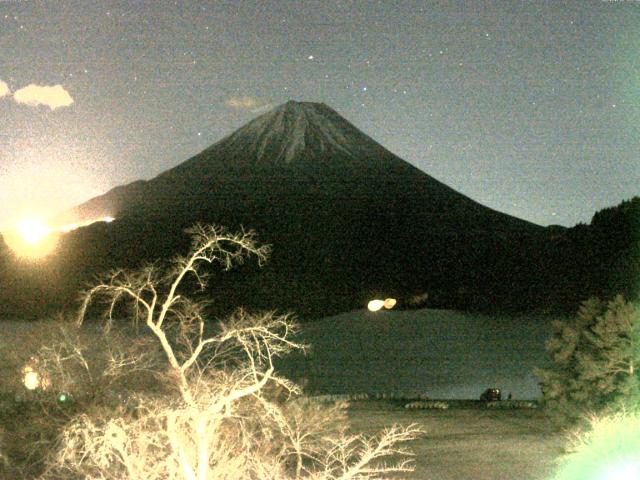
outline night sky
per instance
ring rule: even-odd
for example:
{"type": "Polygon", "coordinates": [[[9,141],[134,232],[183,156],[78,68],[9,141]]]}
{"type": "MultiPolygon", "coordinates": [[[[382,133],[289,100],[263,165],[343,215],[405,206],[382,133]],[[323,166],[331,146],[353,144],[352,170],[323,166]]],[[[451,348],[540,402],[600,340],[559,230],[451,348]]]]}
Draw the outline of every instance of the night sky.
{"type": "Polygon", "coordinates": [[[640,1],[450,1],[446,2],[370,1],[145,2],[69,1],[0,1],[0,228],[7,228],[25,214],[48,216],[121,184],[154,176],[192,156],[271,107],[289,100],[324,102],[394,153],[483,205],[544,225],[588,222],[595,211],[640,193],[640,1]]]}

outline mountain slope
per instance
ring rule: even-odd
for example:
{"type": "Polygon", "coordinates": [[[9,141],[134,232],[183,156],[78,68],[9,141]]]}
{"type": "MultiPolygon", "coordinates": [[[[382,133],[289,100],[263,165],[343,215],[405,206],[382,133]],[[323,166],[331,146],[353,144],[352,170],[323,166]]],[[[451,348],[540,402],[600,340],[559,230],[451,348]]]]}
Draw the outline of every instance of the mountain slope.
{"type": "Polygon", "coordinates": [[[351,199],[369,204],[382,204],[392,209],[395,205],[411,201],[406,211],[392,212],[398,215],[419,215],[413,212],[417,208],[448,220],[445,210],[451,208],[465,214],[465,224],[450,226],[526,230],[531,231],[537,228],[532,224],[483,207],[405,162],[368,137],[326,105],[290,101],[250,122],[232,134],[192,158],[149,181],[140,181],[116,188],[67,212],[64,218],[74,217],[83,220],[108,215],[121,216],[142,207],[151,212],[163,206],[185,204],[197,197],[211,198],[221,192],[225,195],[236,193],[239,200],[249,200],[245,196],[265,195],[265,189],[270,191],[265,200],[282,191],[307,198],[318,196],[324,201],[329,198],[351,199]]]}
{"type": "Polygon", "coordinates": [[[376,295],[406,296],[427,291],[433,306],[464,307],[500,303],[505,295],[528,288],[530,250],[546,232],[543,228],[484,207],[403,161],[367,136],[325,104],[289,102],[261,116],[190,159],[152,179],[118,187],[75,208],[58,218],[57,222],[84,221],[108,215],[117,217],[114,223],[83,228],[64,237],[59,254],[49,264],[67,284],[63,304],[70,304],[71,292],[94,273],[117,266],[137,266],[141,261],[163,258],[185,250],[189,243],[182,230],[196,222],[223,224],[233,229],[243,227],[255,229],[262,241],[273,245],[273,258],[263,271],[247,266],[234,273],[215,278],[215,288],[224,298],[215,304],[222,310],[239,305],[256,308],[292,309],[304,316],[324,315],[352,309],[376,295]]]}

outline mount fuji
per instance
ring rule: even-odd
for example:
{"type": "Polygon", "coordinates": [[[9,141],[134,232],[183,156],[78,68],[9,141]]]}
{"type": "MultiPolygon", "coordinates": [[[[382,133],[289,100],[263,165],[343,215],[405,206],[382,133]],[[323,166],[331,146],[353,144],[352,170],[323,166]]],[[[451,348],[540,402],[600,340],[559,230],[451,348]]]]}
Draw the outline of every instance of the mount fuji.
{"type": "MultiPolygon", "coordinates": [[[[214,307],[225,311],[237,306],[291,310],[306,318],[361,308],[370,298],[392,296],[403,300],[419,294],[428,299],[427,306],[457,308],[482,308],[504,303],[512,292],[524,292],[535,269],[528,258],[529,251],[547,233],[545,228],[483,206],[404,161],[367,136],[326,104],[290,101],[257,118],[195,156],[152,179],[121,186],[69,210],[53,220],[56,224],[79,223],[106,216],[116,217],[114,222],[81,228],[63,236],[57,256],[47,263],[48,276],[57,278],[61,285],[37,284],[47,305],[71,306],[77,289],[94,274],[112,267],[135,267],[141,262],[183,254],[190,243],[183,230],[196,222],[220,224],[235,229],[242,227],[255,230],[260,240],[273,246],[272,259],[262,270],[250,264],[212,279],[210,294],[215,296],[214,307]]],[[[13,295],[24,302],[28,295],[13,295]]]]}

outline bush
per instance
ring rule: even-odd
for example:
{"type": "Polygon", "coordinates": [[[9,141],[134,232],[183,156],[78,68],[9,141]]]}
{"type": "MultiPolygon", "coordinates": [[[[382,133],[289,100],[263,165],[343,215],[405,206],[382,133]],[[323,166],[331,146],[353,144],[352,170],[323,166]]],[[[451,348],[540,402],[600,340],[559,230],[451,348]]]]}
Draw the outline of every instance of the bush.
{"type": "Polygon", "coordinates": [[[553,362],[549,368],[537,370],[543,392],[543,400],[558,421],[571,424],[577,422],[587,414],[604,412],[611,408],[615,409],[629,400],[638,398],[640,391],[640,321],[637,308],[618,296],[608,303],[595,299],[584,302],[575,318],[566,322],[554,321],[554,333],[546,346],[553,362]]]}
{"type": "Polygon", "coordinates": [[[22,474],[4,474],[1,478],[36,478],[43,469],[48,460],[48,453],[55,447],[58,436],[76,416],[90,409],[100,408],[112,411],[122,407],[123,393],[134,387],[140,391],[158,384],[154,382],[153,365],[159,366],[158,349],[141,336],[130,332],[126,334],[106,333],[98,328],[86,328],[81,331],[69,319],[59,316],[51,320],[38,322],[28,326],[28,342],[16,342],[14,349],[2,351],[3,379],[3,393],[0,399],[0,415],[4,429],[4,441],[1,448],[6,462],[19,469],[22,474]],[[31,385],[34,390],[28,390],[24,383],[26,371],[38,382],[31,385]],[[155,351],[155,361],[151,361],[155,351]]]}

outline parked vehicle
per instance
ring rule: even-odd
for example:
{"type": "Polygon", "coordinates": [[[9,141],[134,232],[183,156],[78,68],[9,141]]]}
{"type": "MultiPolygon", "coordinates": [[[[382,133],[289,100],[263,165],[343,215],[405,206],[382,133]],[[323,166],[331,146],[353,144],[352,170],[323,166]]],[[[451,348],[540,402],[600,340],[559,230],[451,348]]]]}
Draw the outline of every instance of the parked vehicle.
{"type": "Polygon", "coordinates": [[[481,394],[480,399],[482,401],[488,402],[493,401],[501,401],[501,393],[500,389],[496,388],[488,388],[481,394]]]}

